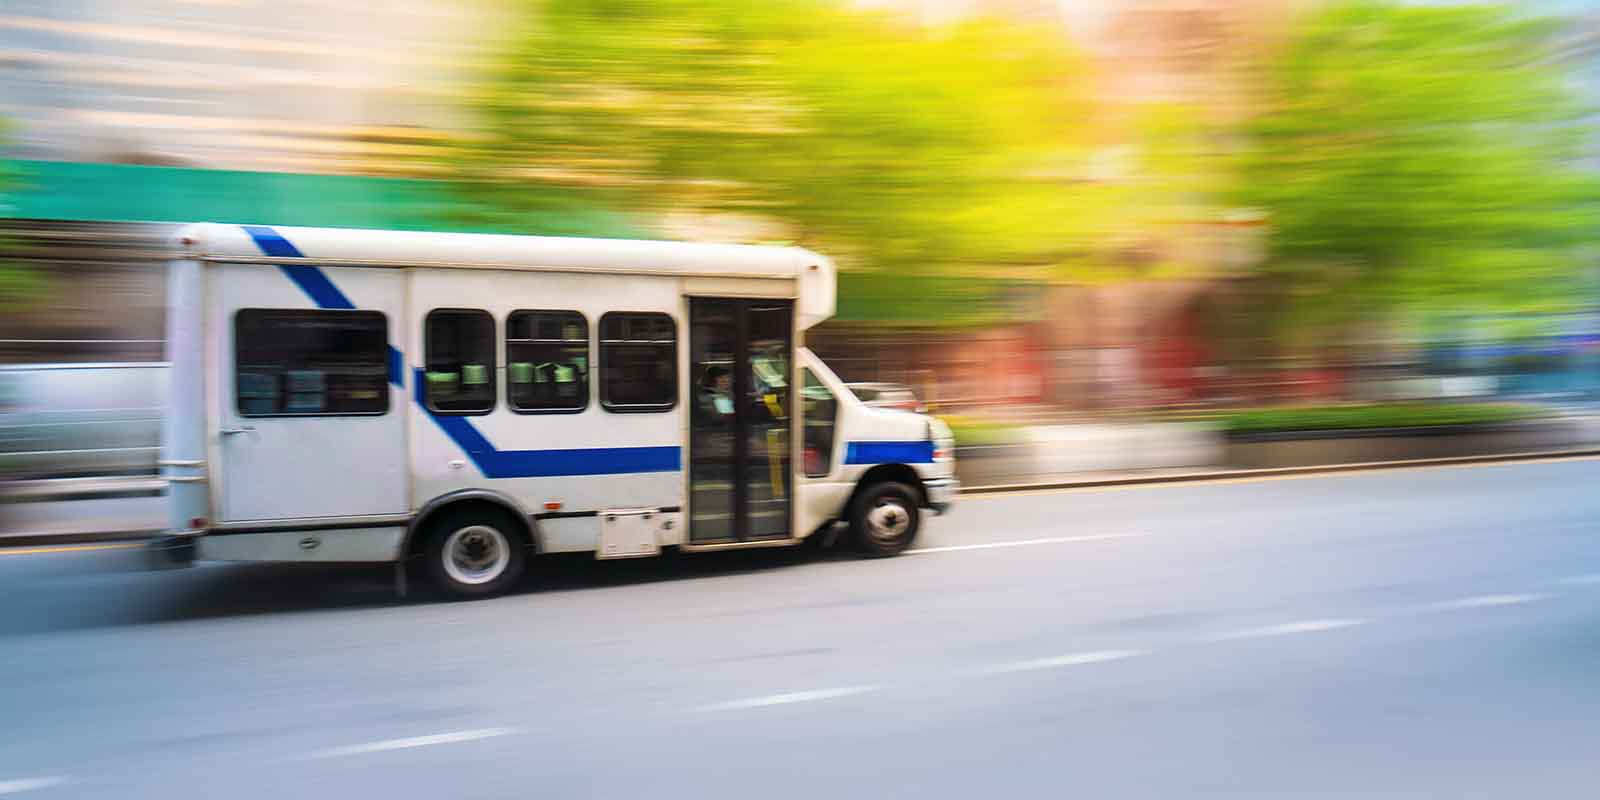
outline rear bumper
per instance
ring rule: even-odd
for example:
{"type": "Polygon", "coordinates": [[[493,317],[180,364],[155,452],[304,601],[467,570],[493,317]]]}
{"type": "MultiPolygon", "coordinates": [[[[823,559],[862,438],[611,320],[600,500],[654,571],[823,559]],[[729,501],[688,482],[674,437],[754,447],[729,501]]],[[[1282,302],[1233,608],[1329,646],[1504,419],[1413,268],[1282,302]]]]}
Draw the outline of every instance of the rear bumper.
{"type": "Polygon", "coordinates": [[[943,514],[947,512],[954,502],[959,493],[960,485],[959,480],[953,477],[928,480],[924,483],[928,505],[936,514],[943,514]]]}

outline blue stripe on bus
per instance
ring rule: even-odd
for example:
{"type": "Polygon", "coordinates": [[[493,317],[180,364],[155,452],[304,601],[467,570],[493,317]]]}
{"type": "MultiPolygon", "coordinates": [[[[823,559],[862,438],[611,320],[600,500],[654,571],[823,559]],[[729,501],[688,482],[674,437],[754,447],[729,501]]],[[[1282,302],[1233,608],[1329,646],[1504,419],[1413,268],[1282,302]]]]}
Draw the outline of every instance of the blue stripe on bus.
{"type": "Polygon", "coordinates": [[[461,448],[487,478],[506,478],[625,474],[680,471],[681,453],[678,446],[525,450],[499,450],[480,433],[467,417],[438,414],[428,408],[424,394],[425,384],[421,370],[417,370],[414,377],[416,402],[433,420],[447,436],[461,448]]]}
{"type": "MultiPolygon", "coordinates": [[[[322,309],[355,309],[356,307],[342,291],[316,266],[279,264],[279,269],[322,309]]],[[[241,226],[251,237],[264,254],[275,257],[304,258],[300,250],[270,227],[253,225],[241,226]]]]}
{"type": "MultiPolygon", "coordinates": [[[[355,309],[354,305],[320,269],[313,266],[279,264],[279,269],[322,309],[355,309]]],[[[251,237],[264,254],[275,257],[304,258],[303,252],[271,227],[254,225],[241,226],[251,237]]],[[[388,349],[388,379],[393,385],[403,388],[403,356],[391,345],[388,349]]]]}
{"type": "MultiPolygon", "coordinates": [[[[415,396],[418,405],[475,464],[486,478],[542,477],[671,472],[681,471],[681,449],[676,446],[530,450],[499,450],[480,433],[467,417],[434,414],[424,401],[422,371],[417,369],[415,396]]],[[[306,265],[279,265],[280,270],[302,289],[321,309],[355,309],[354,305],[318,267],[306,265]]],[[[275,257],[303,258],[301,251],[269,226],[243,226],[264,254],[275,257]]],[[[388,370],[391,383],[403,387],[404,359],[400,351],[391,345],[388,350],[388,370]]]]}
{"type": "Polygon", "coordinates": [[[899,464],[932,463],[934,459],[934,444],[930,441],[890,441],[886,442],[851,442],[847,444],[845,463],[849,465],[861,465],[895,463],[899,464]]]}
{"type": "Polygon", "coordinates": [[[389,382],[396,386],[403,389],[404,358],[400,351],[393,346],[389,346],[387,363],[389,382]]]}

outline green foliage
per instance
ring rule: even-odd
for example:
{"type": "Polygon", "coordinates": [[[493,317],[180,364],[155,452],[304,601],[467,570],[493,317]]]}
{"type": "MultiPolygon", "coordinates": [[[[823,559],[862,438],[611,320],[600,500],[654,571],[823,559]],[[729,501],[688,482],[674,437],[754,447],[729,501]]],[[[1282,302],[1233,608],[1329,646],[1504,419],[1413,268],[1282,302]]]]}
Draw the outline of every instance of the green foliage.
{"type": "Polygon", "coordinates": [[[1600,228],[1600,184],[1579,163],[1590,111],[1575,100],[1560,62],[1550,57],[1557,26],[1501,7],[1394,3],[1354,0],[1331,4],[1309,17],[1260,74],[1259,112],[1244,128],[1247,149],[1239,163],[1234,202],[1267,211],[1272,234],[1267,276],[1281,291],[1272,301],[1295,322],[1338,322],[1369,311],[1477,307],[1569,299],[1579,273],[1579,250],[1600,228]]]}
{"type": "Polygon", "coordinates": [[[941,415],[940,419],[950,426],[957,445],[962,447],[1013,444],[1021,441],[1024,427],[1018,424],[956,415],[941,415]]]}
{"type": "MultiPolygon", "coordinates": [[[[40,297],[46,289],[44,278],[35,271],[12,261],[13,245],[5,236],[0,235],[0,310],[15,310],[40,297]]],[[[4,207],[7,193],[15,188],[17,181],[17,172],[7,160],[0,158],[0,205],[4,207]]],[[[0,120],[0,147],[4,144],[6,125],[0,120]]]]}
{"type": "Polygon", "coordinates": [[[19,264],[9,263],[5,254],[10,246],[6,239],[0,237],[0,309],[10,309],[14,310],[42,297],[47,288],[44,278],[35,271],[19,264]]]}
{"type": "Polygon", "coordinates": [[[950,275],[934,269],[908,270],[860,270],[843,272],[838,276],[838,319],[876,325],[909,327],[935,322],[945,328],[973,328],[1026,320],[1025,312],[1034,309],[1018,309],[1012,297],[1029,289],[1030,284],[968,275],[950,275]]]}
{"type": "Polygon", "coordinates": [[[780,221],[789,238],[857,267],[925,271],[947,265],[1047,259],[1080,233],[1087,202],[1049,175],[1083,160],[1081,65],[1062,47],[1060,34],[982,20],[934,30],[826,0],[520,0],[511,15],[521,24],[508,36],[492,69],[467,100],[482,129],[460,146],[460,166],[470,191],[504,208],[519,209],[540,180],[580,179],[608,187],[614,200],[637,210],[736,213],[780,221]]]}
{"type": "Polygon", "coordinates": [[[1247,434],[1298,431],[1322,431],[1478,425],[1505,423],[1536,418],[1546,413],[1536,407],[1510,404],[1417,403],[1332,406],[1309,406],[1256,409],[1225,412],[1215,418],[1228,434],[1247,434]]]}

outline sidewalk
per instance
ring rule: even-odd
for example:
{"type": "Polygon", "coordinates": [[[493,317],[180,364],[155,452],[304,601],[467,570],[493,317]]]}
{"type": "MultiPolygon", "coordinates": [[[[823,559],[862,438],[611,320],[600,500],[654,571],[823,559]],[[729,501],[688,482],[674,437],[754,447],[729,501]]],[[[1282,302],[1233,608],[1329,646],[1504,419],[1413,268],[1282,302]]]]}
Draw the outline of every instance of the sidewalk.
{"type": "MultiPolygon", "coordinates": [[[[1087,421],[1050,418],[1040,411],[1033,422],[1026,423],[1016,444],[963,447],[957,442],[957,470],[964,486],[975,486],[1032,482],[1051,483],[1077,479],[1092,480],[1111,475],[1226,470],[1244,465],[1229,463],[1227,444],[1214,425],[1203,422],[1161,421],[1087,421]]],[[[1551,450],[1600,446],[1600,415],[1595,408],[1564,406],[1557,418],[1571,427],[1570,441],[1533,443],[1526,449],[1551,450]]]]}
{"type": "Polygon", "coordinates": [[[1056,482],[1075,476],[1157,471],[1167,472],[1217,469],[1222,466],[1221,443],[1208,426],[1189,423],[1082,423],[1029,426],[1022,435],[1023,441],[1016,444],[966,448],[957,448],[957,472],[964,485],[973,486],[1031,481],[1056,482]]]}

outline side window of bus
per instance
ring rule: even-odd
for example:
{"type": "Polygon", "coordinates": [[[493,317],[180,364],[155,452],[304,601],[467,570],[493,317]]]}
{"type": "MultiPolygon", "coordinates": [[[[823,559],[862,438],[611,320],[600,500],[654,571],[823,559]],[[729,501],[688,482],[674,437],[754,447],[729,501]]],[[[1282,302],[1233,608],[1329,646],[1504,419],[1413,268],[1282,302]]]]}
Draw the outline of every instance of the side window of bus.
{"type": "Polygon", "coordinates": [[[295,416],[382,415],[389,410],[387,322],[385,314],[375,311],[331,310],[241,309],[234,316],[235,380],[237,411],[243,417],[295,416]]]}
{"type": "Polygon", "coordinates": [[[425,396],[429,408],[437,412],[452,414],[484,414],[493,410],[496,396],[495,324],[492,316],[483,310],[439,309],[429,313],[425,321],[425,396]]]}
{"type": "Polygon", "coordinates": [[[611,412],[659,412],[674,408],[677,398],[676,322],[668,315],[659,313],[611,312],[602,316],[600,323],[600,397],[602,406],[611,412]]]}
{"type": "Polygon", "coordinates": [[[810,477],[825,477],[831,472],[837,413],[837,401],[832,392],[818,380],[809,368],[802,368],[802,394],[804,429],[804,460],[806,475],[810,477]]]}
{"type": "Polygon", "coordinates": [[[542,412],[577,412],[587,407],[589,396],[589,333],[587,320],[580,313],[568,311],[519,311],[510,314],[506,322],[507,374],[507,401],[512,410],[523,413],[542,412]]]}

